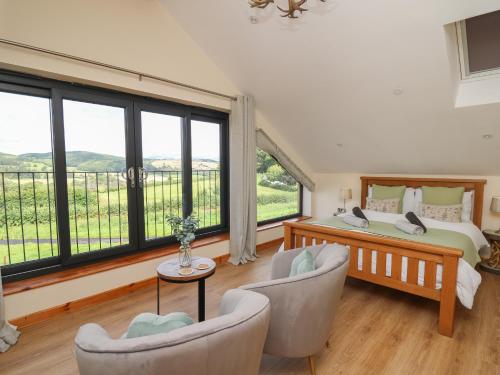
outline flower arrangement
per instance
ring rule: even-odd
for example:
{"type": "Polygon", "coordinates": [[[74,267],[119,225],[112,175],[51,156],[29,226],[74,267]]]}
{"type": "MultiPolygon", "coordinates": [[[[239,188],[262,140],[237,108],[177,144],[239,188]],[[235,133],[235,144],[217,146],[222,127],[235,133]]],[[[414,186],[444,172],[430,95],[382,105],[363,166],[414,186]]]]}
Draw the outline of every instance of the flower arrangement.
{"type": "Polygon", "coordinates": [[[195,232],[199,225],[199,219],[191,215],[184,219],[179,217],[173,216],[167,217],[167,223],[171,226],[173,234],[179,242],[182,248],[189,247],[190,243],[195,239],[195,232]]]}
{"type": "Polygon", "coordinates": [[[179,263],[181,267],[190,267],[192,259],[191,254],[190,244],[195,238],[195,232],[199,225],[199,219],[191,215],[184,219],[180,217],[172,216],[167,217],[166,220],[171,227],[173,234],[180,243],[179,259],[179,263]]]}

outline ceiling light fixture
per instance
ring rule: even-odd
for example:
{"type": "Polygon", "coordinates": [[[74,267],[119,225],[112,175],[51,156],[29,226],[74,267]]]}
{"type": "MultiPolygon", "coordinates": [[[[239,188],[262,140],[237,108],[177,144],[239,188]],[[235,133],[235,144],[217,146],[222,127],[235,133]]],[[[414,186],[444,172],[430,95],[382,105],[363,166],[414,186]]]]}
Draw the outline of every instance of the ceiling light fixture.
{"type": "Polygon", "coordinates": [[[393,94],[397,96],[399,96],[403,94],[403,89],[401,88],[397,88],[393,90],[393,94]]]}
{"type": "Polygon", "coordinates": [[[485,140],[489,140],[493,138],[493,135],[491,134],[485,134],[481,137],[485,140]]]}
{"type": "MultiPolygon", "coordinates": [[[[283,13],[280,17],[286,17],[294,19],[299,17],[295,16],[295,12],[300,12],[301,14],[308,9],[302,7],[308,0],[288,0],[288,9],[284,9],[277,5],[277,8],[283,13]]],[[[274,0],[249,0],[249,4],[251,8],[258,8],[262,9],[267,7],[270,3],[274,3],[274,0]]],[[[321,2],[325,2],[327,0],[320,0],[321,2]]]]}

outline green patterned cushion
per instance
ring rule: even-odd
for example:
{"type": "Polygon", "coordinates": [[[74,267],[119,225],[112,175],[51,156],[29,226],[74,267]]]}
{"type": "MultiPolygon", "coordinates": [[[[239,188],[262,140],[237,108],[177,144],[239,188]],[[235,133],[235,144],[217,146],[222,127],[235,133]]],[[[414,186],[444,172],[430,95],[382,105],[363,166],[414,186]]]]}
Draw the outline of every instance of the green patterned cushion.
{"type": "Polygon", "coordinates": [[[291,277],[308,272],[314,271],[315,267],[313,254],[309,250],[305,249],[298,255],[293,259],[289,276],[291,277]]]}
{"type": "Polygon", "coordinates": [[[162,333],[166,333],[176,329],[184,327],[193,324],[194,322],[189,315],[183,312],[174,312],[164,316],[148,313],[142,313],[135,317],[130,324],[126,333],[121,338],[132,338],[152,335],[162,333]]]}
{"type": "Polygon", "coordinates": [[[462,204],[463,197],[464,193],[464,188],[462,187],[453,188],[443,187],[427,187],[422,187],[423,199],[423,203],[433,205],[457,205],[462,204]]]}
{"type": "Polygon", "coordinates": [[[374,184],[372,187],[372,198],[377,200],[394,199],[398,198],[399,200],[398,213],[402,213],[402,204],[406,188],[406,186],[383,186],[374,184]]]}

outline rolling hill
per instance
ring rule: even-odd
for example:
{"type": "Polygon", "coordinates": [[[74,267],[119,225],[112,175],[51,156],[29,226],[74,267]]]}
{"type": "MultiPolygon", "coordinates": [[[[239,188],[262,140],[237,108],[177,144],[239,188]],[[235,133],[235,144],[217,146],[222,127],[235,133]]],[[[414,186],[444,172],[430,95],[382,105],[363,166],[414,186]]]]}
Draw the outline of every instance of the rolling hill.
{"type": "MultiPolygon", "coordinates": [[[[112,171],[117,172],[126,167],[125,158],[111,155],[82,151],[71,151],[66,153],[66,161],[68,170],[82,172],[101,172],[112,171]]],[[[16,172],[20,171],[24,172],[33,171],[52,171],[52,153],[32,153],[16,155],[0,153],[0,171],[9,172],[16,172]]],[[[181,169],[181,160],[177,159],[145,159],[143,165],[149,170],[163,170],[165,171],[181,169]]],[[[204,170],[219,168],[219,162],[207,159],[200,159],[198,160],[193,160],[193,169],[204,170]]]]}

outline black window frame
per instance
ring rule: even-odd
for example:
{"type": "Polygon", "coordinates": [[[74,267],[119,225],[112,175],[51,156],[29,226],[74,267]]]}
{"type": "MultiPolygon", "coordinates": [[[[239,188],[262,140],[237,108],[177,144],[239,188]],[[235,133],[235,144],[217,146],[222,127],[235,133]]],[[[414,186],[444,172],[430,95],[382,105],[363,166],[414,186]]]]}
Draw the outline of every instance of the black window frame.
{"type": "Polygon", "coordinates": [[[127,165],[139,166],[140,148],[137,144],[140,139],[140,122],[136,120],[141,108],[153,108],[167,114],[171,114],[183,117],[182,137],[183,217],[187,216],[192,208],[190,120],[194,118],[200,121],[213,122],[220,124],[220,224],[198,230],[196,238],[200,238],[229,231],[229,113],[154,98],[91,86],[51,79],[0,69],[0,91],[49,98],[51,107],[52,123],[53,169],[56,187],[55,195],[57,222],[58,256],[1,266],[2,272],[2,279],[6,282],[27,278],[110,259],[133,253],[145,252],[159,247],[176,243],[175,237],[169,236],[153,241],[144,241],[144,232],[140,222],[143,212],[140,207],[139,188],[131,192],[128,185],[129,245],[115,247],[78,254],[71,254],[71,242],[69,228],[68,192],[66,168],[66,157],[64,133],[63,99],[125,108],[126,131],[134,134],[126,134],[127,165]]]}
{"type": "MultiPolygon", "coordinates": [[[[299,192],[298,190],[299,200],[299,211],[296,213],[279,217],[267,219],[261,221],[257,221],[257,226],[261,226],[278,222],[296,218],[303,216],[303,185],[299,181],[295,180],[299,186],[299,192]]],[[[289,173],[285,167],[272,155],[263,150],[262,151],[267,153],[270,157],[274,159],[279,166],[289,173]]],[[[257,180],[256,183],[257,185],[257,180]]]]}

